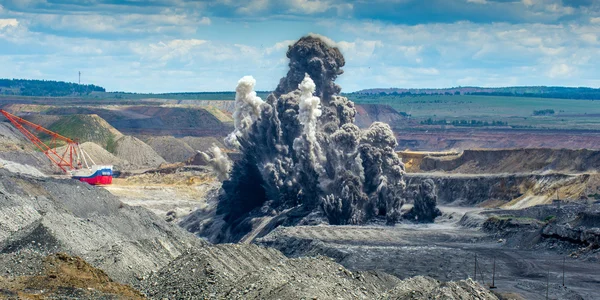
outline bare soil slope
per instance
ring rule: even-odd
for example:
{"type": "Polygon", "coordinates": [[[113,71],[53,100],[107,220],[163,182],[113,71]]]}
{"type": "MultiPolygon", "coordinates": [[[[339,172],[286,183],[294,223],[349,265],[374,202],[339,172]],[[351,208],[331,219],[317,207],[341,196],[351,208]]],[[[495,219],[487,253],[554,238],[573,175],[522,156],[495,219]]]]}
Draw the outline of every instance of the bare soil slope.
{"type": "MultiPolygon", "coordinates": [[[[97,115],[92,114],[90,115],[74,115],[62,116],[56,121],[49,125],[48,129],[55,132],[72,139],[77,140],[81,143],[88,142],[96,143],[106,149],[113,150],[115,141],[124,135],[103,119],[97,115]]],[[[40,139],[50,141],[50,137],[41,134],[40,139]]]]}
{"type": "Polygon", "coordinates": [[[12,277],[0,277],[0,298],[39,299],[128,299],[146,299],[143,295],[131,287],[115,282],[101,270],[95,268],[79,257],[72,257],[62,252],[43,258],[43,266],[39,275],[12,277]]]}
{"type": "Polygon", "coordinates": [[[405,116],[404,116],[390,106],[383,104],[355,104],[357,114],[356,115],[355,124],[361,128],[367,128],[374,122],[383,122],[389,124],[393,127],[398,126],[400,122],[405,121],[405,116]]]}
{"type": "Polygon", "coordinates": [[[0,158],[5,160],[24,165],[29,165],[43,172],[50,173],[59,172],[60,170],[52,165],[49,159],[34,146],[30,141],[26,139],[24,135],[15,128],[9,122],[0,122],[0,158]]]}
{"type": "Polygon", "coordinates": [[[534,148],[530,149],[465,150],[460,154],[456,156],[432,157],[424,157],[421,162],[419,168],[423,171],[443,171],[455,173],[480,174],[505,173],[543,172],[548,171],[572,173],[587,172],[597,172],[600,168],[600,151],[583,149],[578,150],[566,149],[561,149],[534,148]]]}
{"type": "Polygon", "coordinates": [[[166,162],[154,149],[142,141],[132,136],[124,136],[115,142],[114,155],[123,160],[130,162],[133,166],[143,168],[155,168],[166,162]]]}
{"type": "Polygon", "coordinates": [[[200,107],[188,107],[145,105],[135,105],[133,106],[95,107],[96,106],[63,107],[49,110],[47,114],[59,114],[63,115],[82,114],[97,114],[121,132],[130,135],[151,135],[156,136],[165,135],[169,135],[181,137],[186,136],[222,136],[227,134],[232,131],[233,125],[226,116],[219,114],[217,116],[210,111],[200,107]]]}
{"type": "Polygon", "coordinates": [[[172,136],[157,136],[155,137],[149,137],[145,138],[145,142],[169,163],[184,162],[195,155],[197,152],[184,141],[176,138],[172,136]]]}

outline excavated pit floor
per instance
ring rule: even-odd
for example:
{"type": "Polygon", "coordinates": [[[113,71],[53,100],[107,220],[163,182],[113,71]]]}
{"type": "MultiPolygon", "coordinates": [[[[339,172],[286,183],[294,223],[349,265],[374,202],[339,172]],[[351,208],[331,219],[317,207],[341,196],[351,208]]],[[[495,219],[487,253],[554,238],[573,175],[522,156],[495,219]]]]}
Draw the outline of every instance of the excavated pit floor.
{"type": "Polygon", "coordinates": [[[517,293],[528,299],[546,299],[547,280],[549,275],[549,295],[551,299],[579,299],[577,293],[585,299],[600,299],[600,263],[587,260],[579,260],[567,257],[565,267],[565,282],[566,288],[562,288],[562,271],[564,254],[545,250],[530,250],[505,247],[502,242],[476,229],[470,229],[458,225],[460,214],[473,209],[448,207],[441,207],[446,216],[451,215],[452,219],[445,219],[439,224],[424,225],[400,224],[394,227],[378,226],[315,226],[281,227],[262,238],[257,240],[259,244],[275,247],[288,256],[293,257],[322,254],[332,257],[344,266],[352,270],[381,270],[402,278],[423,275],[445,281],[466,279],[473,276],[476,256],[478,262],[477,279],[480,283],[491,284],[494,258],[496,262],[495,284],[499,293],[517,293]]]}

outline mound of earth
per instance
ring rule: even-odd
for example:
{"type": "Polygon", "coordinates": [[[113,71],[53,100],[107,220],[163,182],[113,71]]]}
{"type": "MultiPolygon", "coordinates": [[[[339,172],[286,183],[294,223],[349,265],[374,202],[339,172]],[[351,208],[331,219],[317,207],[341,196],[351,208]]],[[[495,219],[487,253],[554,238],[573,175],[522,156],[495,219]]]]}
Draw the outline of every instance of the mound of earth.
{"type": "Polygon", "coordinates": [[[427,156],[423,157],[418,169],[425,172],[436,171],[442,171],[456,173],[487,174],[494,173],[518,173],[551,171],[556,172],[595,172],[600,170],[600,150],[594,150],[582,149],[578,150],[562,149],[535,148],[533,149],[509,149],[487,150],[464,150],[463,153],[455,156],[447,156],[439,157],[427,156]]]}
{"type": "Polygon", "coordinates": [[[0,159],[6,160],[16,164],[33,166],[35,168],[49,174],[61,171],[56,167],[54,167],[50,160],[42,153],[38,150],[36,150],[34,145],[20,132],[10,123],[6,122],[0,122],[0,159]]]}
{"type": "Polygon", "coordinates": [[[158,137],[150,137],[146,138],[145,142],[155,151],[169,163],[184,162],[197,153],[193,148],[184,141],[171,136],[160,136],[158,137]]]}
{"type": "Polygon", "coordinates": [[[150,105],[133,105],[131,106],[119,106],[108,108],[94,107],[92,106],[64,107],[48,110],[48,114],[64,115],[83,114],[97,114],[121,132],[130,135],[140,136],[141,135],[163,136],[170,135],[179,137],[188,136],[224,136],[233,130],[233,125],[230,118],[214,107],[209,110],[199,107],[166,105],[162,106],[150,105]]]}
{"type": "MultiPolygon", "coordinates": [[[[115,141],[124,136],[120,132],[99,116],[94,114],[88,115],[70,115],[62,116],[48,127],[49,130],[56,132],[66,137],[77,140],[81,143],[86,142],[92,142],[101,146],[106,149],[113,151],[115,141]]],[[[50,140],[50,137],[45,138],[43,134],[39,136],[43,140],[50,140]]]]}
{"type": "MultiPolygon", "coordinates": [[[[0,263],[3,257],[23,253],[38,252],[44,255],[60,252],[82,257],[92,265],[103,270],[112,278],[122,283],[133,283],[162,267],[189,248],[201,246],[203,242],[192,235],[185,232],[178,227],[167,223],[157,216],[144,208],[125,205],[106,190],[70,179],[35,178],[15,174],[0,168],[0,238],[0,263]]],[[[22,263],[27,260],[19,259],[22,263]]]]}
{"type": "Polygon", "coordinates": [[[154,149],[142,141],[132,136],[124,136],[115,142],[114,155],[118,158],[127,161],[137,167],[146,167],[155,168],[166,162],[154,149]]]}
{"type": "Polygon", "coordinates": [[[58,253],[42,258],[38,258],[28,263],[38,263],[43,271],[38,275],[11,277],[0,277],[0,297],[27,299],[64,299],[68,298],[87,299],[111,299],[115,298],[128,299],[144,299],[143,295],[129,286],[114,282],[108,275],[101,270],[95,268],[79,257],[73,257],[63,253],[58,253]]]}
{"type": "Polygon", "coordinates": [[[2,168],[6,169],[11,172],[16,173],[33,176],[36,177],[46,177],[46,175],[34,167],[29,165],[24,165],[17,163],[1,159],[0,160],[0,168],[2,168]]]}
{"type": "MultiPolygon", "coordinates": [[[[58,121],[65,117],[57,115],[55,115],[39,114],[39,112],[37,113],[29,113],[23,117],[25,118],[25,119],[31,122],[39,125],[43,127],[48,128],[53,124],[58,121]]],[[[19,112],[23,113],[25,111],[21,110],[19,112]]]]}
{"type": "MultiPolygon", "coordinates": [[[[113,165],[117,169],[131,169],[131,163],[125,160],[119,158],[109,152],[100,146],[91,142],[87,142],[79,145],[93,160],[93,163],[100,165],[113,165]]],[[[55,149],[59,155],[66,152],[66,145],[55,149]]],[[[88,164],[92,164],[92,162],[88,161],[88,164]]]]}
{"type": "Polygon", "coordinates": [[[147,292],[149,297],[159,299],[163,298],[176,299],[190,298],[207,299],[379,299],[424,299],[422,298],[401,298],[402,291],[409,288],[422,295],[442,296],[440,299],[498,299],[478,284],[471,281],[463,281],[455,283],[442,283],[429,278],[418,280],[401,281],[397,278],[382,272],[362,271],[352,272],[336,263],[331,258],[321,257],[286,258],[277,250],[254,245],[224,244],[191,251],[183,255],[144,281],[141,289],[147,292]],[[457,298],[443,298],[446,295],[451,295],[457,298]]]}
{"type": "Polygon", "coordinates": [[[381,299],[409,300],[416,299],[433,299],[462,300],[499,299],[495,295],[491,294],[488,290],[470,279],[453,282],[441,282],[429,277],[417,276],[403,281],[390,291],[385,294],[381,299]]]}

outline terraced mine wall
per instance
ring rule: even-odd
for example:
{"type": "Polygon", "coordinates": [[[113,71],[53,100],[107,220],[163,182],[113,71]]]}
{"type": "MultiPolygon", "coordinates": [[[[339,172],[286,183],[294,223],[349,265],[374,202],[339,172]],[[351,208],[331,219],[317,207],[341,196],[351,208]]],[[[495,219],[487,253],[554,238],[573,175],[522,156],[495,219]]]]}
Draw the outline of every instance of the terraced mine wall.
{"type": "Polygon", "coordinates": [[[508,128],[504,129],[472,128],[419,128],[411,127],[405,128],[395,127],[394,131],[398,141],[398,149],[409,149],[417,151],[445,151],[471,149],[529,148],[581,149],[585,148],[592,149],[597,149],[600,144],[600,131],[594,130],[536,129],[516,129],[508,128]]]}
{"type": "Polygon", "coordinates": [[[551,203],[556,197],[557,191],[561,198],[571,200],[579,200],[595,193],[597,186],[594,182],[598,180],[597,176],[587,174],[577,175],[555,174],[501,174],[493,175],[477,174],[473,175],[414,173],[407,173],[406,178],[408,199],[412,199],[411,191],[418,190],[418,185],[427,178],[432,179],[436,185],[435,189],[438,203],[465,206],[472,206],[482,204],[487,201],[499,201],[499,204],[510,204],[519,207],[525,207],[538,204],[551,203]]]}
{"type": "Polygon", "coordinates": [[[442,171],[458,173],[480,174],[491,173],[507,173],[555,171],[560,172],[577,172],[596,171],[600,169],[600,151],[584,149],[577,150],[567,149],[550,149],[535,148],[531,149],[464,150],[461,155],[440,157],[428,156],[423,157],[419,165],[419,169],[426,172],[433,171],[442,171]]]}

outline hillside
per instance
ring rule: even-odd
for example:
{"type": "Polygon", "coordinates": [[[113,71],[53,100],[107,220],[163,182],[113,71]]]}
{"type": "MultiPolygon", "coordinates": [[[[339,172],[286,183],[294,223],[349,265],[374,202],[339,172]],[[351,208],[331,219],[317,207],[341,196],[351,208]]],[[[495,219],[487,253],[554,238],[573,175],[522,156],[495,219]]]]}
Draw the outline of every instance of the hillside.
{"type": "Polygon", "coordinates": [[[105,92],[104,88],[90,84],[91,85],[84,85],[73,83],[59,81],[43,80],[10,79],[0,79],[0,95],[11,95],[52,97],[73,96],[88,95],[94,92],[105,92]]]}
{"type": "Polygon", "coordinates": [[[113,126],[122,133],[130,135],[151,135],[158,136],[162,135],[185,136],[223,136],[232,131],[233,127],[230,117],[222,113],[215,113],[216,109],[209,110],[199,107],[180,106],[168,105],[164,106],[146,105],[134,105],[130,106],[101,107],[93,106],[63,107],[58,107],[47,111],[48,114],[64,115],[81,114],[96,114],[113,126]]]}
{"type": "MultiPolygon", "coordinates": [[[[94,114],[90,115],[76,114],[78,115],[71,115],[61,116],[55,121],[48,125],[48,129],[75,140],[77,140],[81,143],[88,142],[92,142],[97,144],[110,151],[114,151],[115,141],[124,136],[121,133],[99,116],[94,114]]],[[[40,134],[41,138],[49,141],[50,138],[40,134]]],[[[48,116],[49,118],[53,119],[57,116],[48,116]]]]}
{"type": "Polygon", "coordinates": [[[484,174],[503,173],[558,172],[574,173],[587,172],[594,172],[600,168],[600,151],[583,149],[578,150],[564,149],[551,149],[533,148],[531,149],[512,149],[464,150],[461,154],[433,155],[425,152],[421,155],[417,152],[400,152],[399,154],[405,161],[411,162],[410,167],[412,172],[425,172],[438,171],[468,174],[484,174]]]}
{"type": "Polygon", "coordinates": [[[59,170],[58,168],[53,166],[44,154],[37,150],[33,144],[29,141],[15,128],[8,122],[0,122],[0,160],[5,160],[25,165],[32,166],[47,173],[52,173],[59,170]]]}

